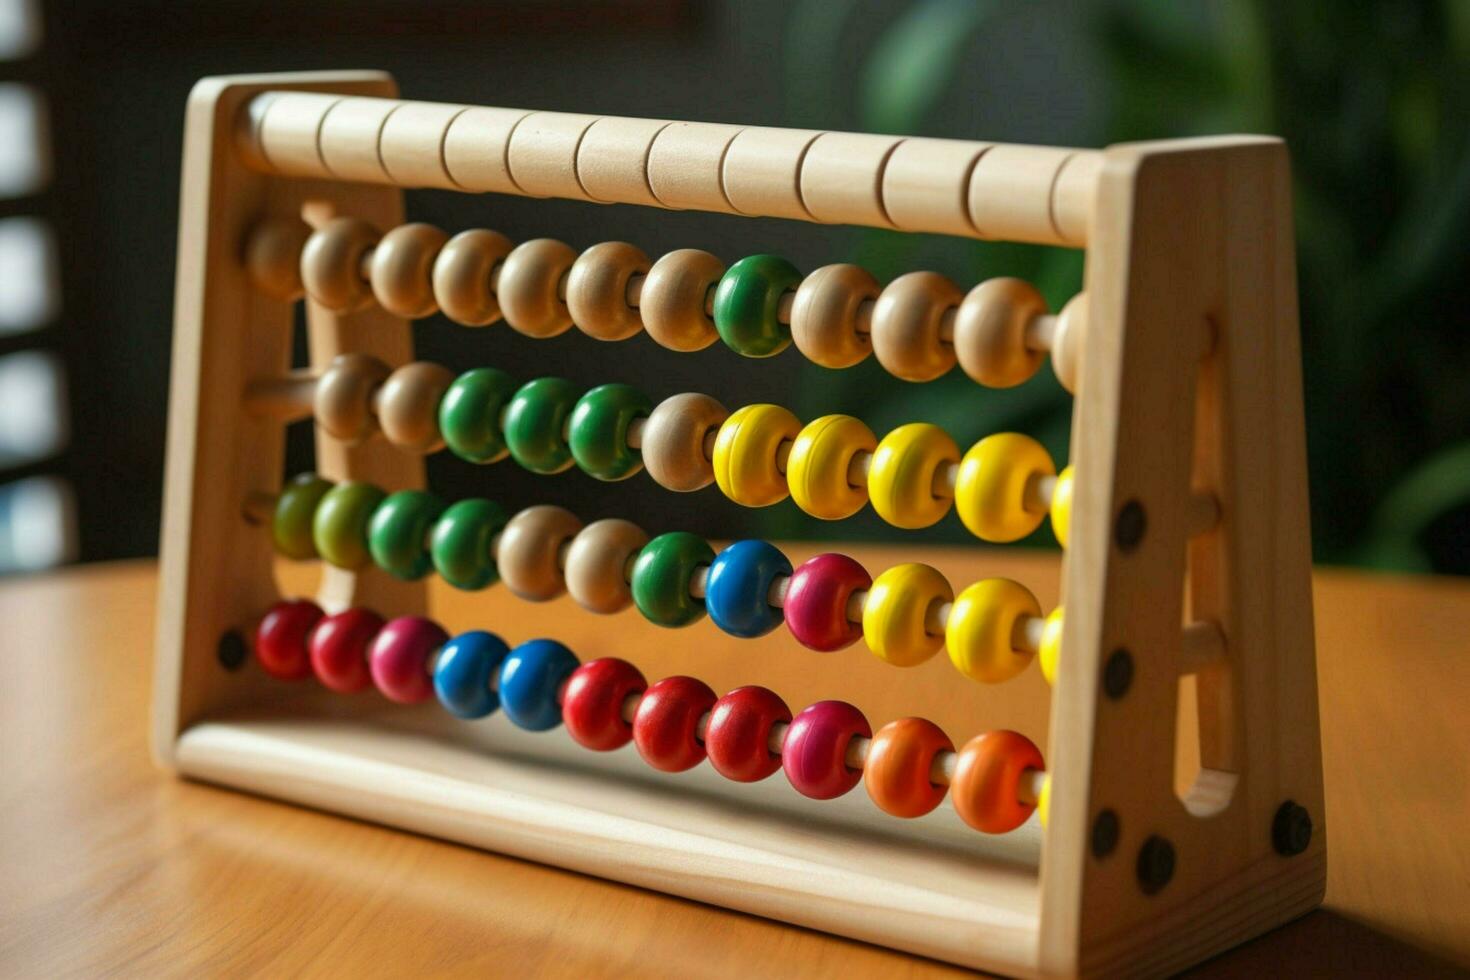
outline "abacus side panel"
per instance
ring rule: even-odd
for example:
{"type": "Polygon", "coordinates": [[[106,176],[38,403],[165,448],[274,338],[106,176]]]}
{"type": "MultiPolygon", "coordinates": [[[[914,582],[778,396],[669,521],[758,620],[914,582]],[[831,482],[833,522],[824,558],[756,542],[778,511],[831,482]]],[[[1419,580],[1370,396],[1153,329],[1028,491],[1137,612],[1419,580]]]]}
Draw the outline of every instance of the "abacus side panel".
{"type": "MultiPolygon", "coordinates": [[[[253,527],[244,518],[244,501],[251,491],[275,492],[280,486],[284,435],[280,422],[249,417],[243,410],[243,393],[250,379],[284,374],[291,362],[292,305],[260,295],[248,282],[241,256],[246,233],[256,220],[267,214],[298,214],[305,199],[323,199],[341,207],[366,208],[384,222],[400,220],[399,191],[273,179],[248,170],[237,158],[236,127],[248,99],[268,88],[295,88],[384,95],[396,94],[391,79],[375,72],[204,79],[189,96],[186,115],[165,485],[153,714],[153,746],[159,762],[171,765],[176,734],[198,716],[227,704],[244,704],[267,694],[258,682],[228,674],[216,660],[217,644],[226,632],[237,629],[247,641],[255,619],[276,599],[269,528],[253,527]]],[[[406,326],[393,338],[387,351],[400,361],[408,356],[406,326]]],[[[421,469],[394,463],[401,480],[421,479],[421,469]]]]}

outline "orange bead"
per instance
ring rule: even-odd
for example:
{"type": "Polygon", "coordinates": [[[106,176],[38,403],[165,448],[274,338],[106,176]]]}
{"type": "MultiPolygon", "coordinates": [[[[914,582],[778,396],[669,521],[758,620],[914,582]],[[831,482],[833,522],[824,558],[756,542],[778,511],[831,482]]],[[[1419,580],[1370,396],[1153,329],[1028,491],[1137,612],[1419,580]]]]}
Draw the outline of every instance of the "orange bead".
{"type": "Polygon", "coordinates": [[[864,783],[871,798],[879,808],[894,816],[909,818],[921,816],[933,810],[943,799],[947,787],[932,784],[930,772],[935,756],[941,752],[953,751],[953,743],[937,725],[923,718],[904,718],[888,723],[876,733],[869,747],[864,767],[864,783]]]}
{"type": "Polygon", "coordinates": [[[954,776],[951,781],[951,799],[957,813],[968,825],[986,833],[1006,833],[1024,824],[1036,807],[1020,801],[1019,791],[1021,776],[1027,769],[1045,770],[1045,763],[1038,748],[1023,735],[1009,730],[997,730],[981,734],[966,744],[959,752],[954,776]]]}

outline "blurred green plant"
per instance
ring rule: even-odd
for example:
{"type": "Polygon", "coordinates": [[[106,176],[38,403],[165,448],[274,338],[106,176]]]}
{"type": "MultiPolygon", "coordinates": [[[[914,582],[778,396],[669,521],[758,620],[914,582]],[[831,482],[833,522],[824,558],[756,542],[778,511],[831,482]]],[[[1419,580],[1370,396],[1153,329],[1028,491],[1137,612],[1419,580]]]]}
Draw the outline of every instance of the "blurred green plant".
{"type": "MultiPolygon", "coordinates": [[[[1293,156],[1315,559],[1385,568],[1470,573],[1470,252],[1470,8],[1466,0],[1215,0],[1134,0],[1090,5],[1082,28],[1104,71],[1093,83],[1106,99],[1100,127],[1105,142],[1235,131],[1278,133],[1288,140],[1293,156]]],[[[845,107],[859,128],[900,134],[945,127],[934,116],[946,94],[974,95],[964,63],[976,37],[996,28],[998,5],[982,0],[917,0],[883,24],[860,53],[859,85],[841,89],[844,29],[867,11],[854,0],[801,0],[792,7],[789,38],[802,59],[788,59],[787,91],[803,93],[789,110],[793,123],[811,125],[834,106],[845,107]]],[[[813,411],[859,411],[878,430],[920,417],[943,424],[963,443],[995,430],[1019,429],[1040,438],[1060,461],[1065,457],[1070,403],[1046,371],[1019,388],[975,398],[973,386],[957,372],[937,384],[911,387],[866,364],[844,373],[809,368],[824,398],[801,407],[813,411]]],[[[849,257],[884,278],[929,265],[965,269],[967,280],[1017,274],[1036,282],[1054,308],[1081,287],[1082,256],[1071,251],[854,231],[849,257]]],[[[830,529],[789,514],[771,519],[773,532],[821,537],[830,529]]]]}

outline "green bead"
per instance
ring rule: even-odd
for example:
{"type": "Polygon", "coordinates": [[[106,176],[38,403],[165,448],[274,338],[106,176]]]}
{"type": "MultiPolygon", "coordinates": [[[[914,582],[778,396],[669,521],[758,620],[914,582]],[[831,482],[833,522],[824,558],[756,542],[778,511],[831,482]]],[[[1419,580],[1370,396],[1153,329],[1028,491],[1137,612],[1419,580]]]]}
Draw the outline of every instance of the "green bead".
{"type": "Polygon", "coordinates": [[[628,428],[634,419],[648,416],[653,408],[652,402],[644,393],[629,385],[613,383],[599,386],[587,392],[577,402],[571,416],[568,442],[571,454],[579,467],[588,474],[602,481],[618,481],[634,475],[642,468],[641,454],[627,445],[628,428]]]}
{"type": "Polygon", "coordinates": [[[430,552],[434,569],[449,583],[459,589],[472,590],[482,589],[496,582],[499,576],[491,554],[491,539],[507,524],[508,516],[498,504],[484,499],[472,498],[457,502],[444,511],[433,528],[430,552]]]}
{"type": "Polygon", "coordinates": [[[368,538],[371,555],[377,565],[397,578],[411,581],[421,578],[432,569],[431,557],[425,545],[435,522],[445,508],[437,497],[427,491],[409,490],[390,494],[374,511],[369,526],[368,538]]]}
{"type": "Polygon", "coordinates": [[[439,425],[442,437],[450,450],[457,456],[474,463],[491,463],[503,458],[508,452],[500,427],[500,416],[503,408],[514,392],[516,382],[507,374],[494,368],[479,368],[461,374],[448,387],[439,404],[439,425]]]}
{"type": "Polygon", "coordinates": [[[386,496],[383,490],[369,483],[352,481],[343,483],[331,489],[318,505],[312,525],[312,534],[316,549],[324,560],[335,567],[356,571],[368,565],[372,558],[369,548],[368,529],[373,513],[386,496]]]}
{"type": "Polygon", "coordinates": [[[560,378],[547,377],[533,380],[520,387],[511,398],[505,415],[504,438],[512,457],[523,467],[533,472],[546,475],[562,472],[573,465],[573,458],[564,434],[568,418],[580,395],[580,390],[569,381],[560,378]]]}
{"type": "Polygon", "coordinates": [[[685,532],[672,532],[655,537],[644,546],[635,562],[631,580],[631,592],[637,608],[650,621],[662,626],[679,627],[693,623],[705,615],[704,601],[690,595],[690,586],[697,567],[710,565],[716,556],[708,543],[696,535],[685,532]]]}
{"type": "Polygon", "coordinates": [[[756,358],[768,357],[783,351],[791,342],[790,327],[779,320],[778,309],[782,296],[800,285],[802,275],[789,261],[774,255],[753,255],[740,260],[729,268],[719,282],[713,304],[713,318],[718,332],[727,346],[744,356],[756,358]]]}
{"type": "Polygon", "coordinates": [[[333,487],[332,483],[312,473],[302,473],[291,479],[283,488],[277,499],[272,522],[272,533],[275,550],[286,557],[297,560],[305,560],[317,557],[317,550],[313,543],[312,530],[313,517],[322,499],[333,487]]]}

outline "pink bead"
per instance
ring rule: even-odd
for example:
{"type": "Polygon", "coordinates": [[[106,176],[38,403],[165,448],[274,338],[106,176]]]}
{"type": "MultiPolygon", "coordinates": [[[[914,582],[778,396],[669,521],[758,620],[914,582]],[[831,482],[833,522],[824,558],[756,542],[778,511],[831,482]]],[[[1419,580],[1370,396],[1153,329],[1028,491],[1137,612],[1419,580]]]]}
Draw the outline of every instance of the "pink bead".
{"type": "Polygon", "coordinates": [[[415,703],[433,697],[433,689],[427,666],[430,656],[450,638],[437,623],[423,617],[412,616],[394,619],[380,630],[370,646],[368,656],[371,675],[374,683],[383,694],[391,700],[403,703],[415,703]]]}
{"type": "Polygon", "coordinates": [[[849,621],[847,614],[848,601],[854,592],[871,588],[872,581],[867,571],[852,558],[838,554],[824,554],[809,559],[795,569],[789,582],[784,602],[785,621],[793,636],[806,647],[820,651],[833,651],[848,646],[862,636],[861,624],[849,621]]]}
{"type": "Polygon", "coordinates": [[[842,795],[852,789],[861,778],[862,771],[848,767],[845,756],[853,737],[871,737],[871,728],[863,714],[854,706],[843,701],[829,700],[812,704],[796,715],[787,731],[782,752],[782,766],[792,786],[800,793],[814,799],[831,799],[842,795]]]}
{"type": "Polygon", "coordinates": [[[322,684],[332,690],[344,693],[359,691],[371,685],[368,663],[368,652],[370,644],[384,625],[383,619],[372,611],[361,608],[351,608],[322,619],[312,633],[309,646],[312,669],[322,684]]]}
{"type": "Polygon", "coordinates": [[[279,679],[296,680],[310,676],[311,670],[308,649],[309,635],[325,613],[311,600],[298,599],[278,602],[262,618],[255,635],[255,651],[258,662],[267,673],[279,679]]]}

